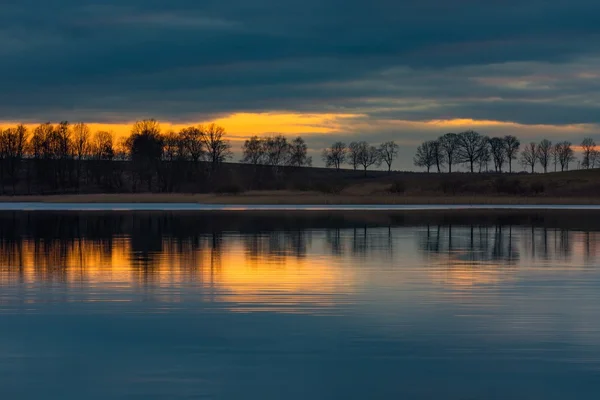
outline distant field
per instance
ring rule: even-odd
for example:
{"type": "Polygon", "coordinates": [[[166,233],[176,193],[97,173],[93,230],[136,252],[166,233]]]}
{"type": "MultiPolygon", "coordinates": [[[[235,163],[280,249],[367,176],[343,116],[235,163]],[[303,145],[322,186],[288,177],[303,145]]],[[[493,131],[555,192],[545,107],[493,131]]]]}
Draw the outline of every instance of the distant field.
{"type": "MultiPolygon", "coordinates": [[[[0,201],[91,202],[187,202],[233,204],[453,204],[600,204],[600,169],[532,174],[522,173],[441,173],[368,171],[365,177],[364,171],[338,170],[320,168],[282,168],[277,170],[264,166],[256,167],[240,164],[224,164],[217,173],[194,176],[178,185],[170,184],[166,174],[163,180],[153,179],[150,191],[146,183],[139,182],[135,183],[127,162],[109,164],[118,170],[108,177],[94,179],[94,165],[88,165],[91,175],[78,187],[54,188],[47,185],[29,184],[23,178],[16,187],[4,185],[4,195],[0,195],[0,201]],[[7,196],[14,191],[17,196],[7,196]]],[[[171,178],[179,176],[172,172],[171,178]]],[[[26,176],[27,168],[22,175],[26,176]]]]}

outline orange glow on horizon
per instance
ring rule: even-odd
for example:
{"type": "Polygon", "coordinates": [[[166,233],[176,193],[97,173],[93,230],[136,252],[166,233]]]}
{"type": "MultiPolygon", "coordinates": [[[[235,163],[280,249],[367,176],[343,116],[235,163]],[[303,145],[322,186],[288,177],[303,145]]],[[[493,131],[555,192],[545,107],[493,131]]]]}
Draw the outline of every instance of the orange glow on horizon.
{"type": "MultiPolygon", "coordinates": [[[[346,125],[346,121],[362,117],[362,114],[311,113],[307,114],[295,113],[235,113],[228,116],[206,121],[179,123],[171,123],[167,121],[159,121],[163,132],[178,131],[184,128],[197,125],[215,123],[224,127],[230,139],[234,140],[242,140],[255,135],[283,134],[288,135],[300,135],[321,134],[341,132],[346,125]]],[[[112,132],[117,139],[128,136],[135,121],[123,123],[87,123],[92,132],[105,131],[112,132]]],[[[17,126],[18,122],[8,121],[0,123],[0,127],[17,126]]],[[[29,123],[25,126],[32,131],[40,123],[29,123]]]]}

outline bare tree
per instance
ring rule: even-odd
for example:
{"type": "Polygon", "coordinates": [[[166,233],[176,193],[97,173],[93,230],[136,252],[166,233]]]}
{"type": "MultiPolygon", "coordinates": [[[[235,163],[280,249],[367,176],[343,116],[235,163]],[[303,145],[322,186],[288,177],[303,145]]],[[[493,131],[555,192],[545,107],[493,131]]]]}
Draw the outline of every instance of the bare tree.
{"type": "Polygon", "coordinates": [[[90,150],[90,128],[84,123],[78,123],[72,126],[73,138],[73,142],[74,152],[77,159],[79,162],[89,156],[90,150]]]}
{"type": "Polygon", "coordinates": [[[323,150],[322,155],[322,159],[325,163],[326,167],[333,167],[337,170],[339,170],[341,166],[346,160],[347,152],[346,144],[342,142],[336,142],[330,146],[332,147],[323,150]]]}
{"type": "Polygon", "coordinates": [[[265,162],[265,147],[262,140],[258,136],[254,136],[245,141],[243,147],[243,156],[240,162],[248,164],[257,165],[265,162]]]}
{"type": "Polygon", "coordinates": [[[181,130],[179,134],[187,155],[188,155],[196,165],[205,154],[205,148],[203,140],[202,130],[197,127],[188,127],[181,130]]]}
{"type": "Polygon", "coordinates": [[[492,158],[494,163],[495,171],[501,173],[503,166],[506,162],[507,157],[507,153],[504,139],[499,137],[492,137],[489,141],[492,158]]]}
{"type": "Polygon", "coordinates": [[[357,168],[360,164],[359,157],[360,159],[361,146],[361,142],[351,142],[348,147],[348,153],[346,159],[348,164],[352,166],[354,170],[357,170],[357,168]]]}
{"type": "Polygon", "coordinates": [[[435,159],[435,164],[437,168],[437,173],[441,173],[442,168],[446,163],[446,158],[439,140],[432,140],[431,143],[432,150],[434,161],[435,159]]]}
{"type": "Polygon", "coordinates": [[[451,173],[452,171],[452,167],[456,162],[457,154],[459,147],[458,135],[454,133],[447,133],[439,138],[438,140],[440,144],[441,152],[443,154],[444,158],[448,165],[448,172],[451,173]]]}
{"type": "Polygon", "coordinates": [[[548,173],[547,172],[548,165],[550,161],[552,149],[552,142],[544,138],[537,147],[537,157],[540,163],[544,170],[544,173],[548,173]]]}
{"type": "Polygon", "coordinates": [[[286,165],[289,157],[290,146],[285,136],[281,135],[269,137],[263,141],[265,158],[266,164],[275,167],[286,165]]]}
{"type": "Polygon", "coordinates": [[[558,166],[560,162],[560,160],[561,142],[558,142],[553,145],[551,149],[551,156],[552,162],[554,166],[554,172],[557,172],[558,166]]]}
{"type": "Polygon", "coordinates": [[[363,167],[365,177],[367,174],[367,169],[374,165],[379,166],[381,163],[381,156],[378,150],[375,146],[370,146],[366,141],[362,141],[358,143],[359,152],[358,150],[358,163],[363,167]]]}
{"type": "Polygon", "coordinates": [[[489,163],[492,159],[491,151],[489,145],[489,138],[483,136],[483,139],[480,150],[480,154],[477,162],[479,170],[479,173],[484,172],[488,172],[489,168],[489,163]]]}
{"type": "Polygon", "coordinates": [[[20,166],[22,160],[25,154],[25,150],[27,142],[27,130],[24,125],[20,124],[15,128],[10,128],[3,131],[0,129],[0,168],[1,174],[0,187],[3,183],[4,171],[6,171],[11,182],[13,195],[16,191],[16,184],[18,183],[20,166]]]}
{"type": "Polygon", "coordinates": [[[301,137],[296,137],[290,144],[289,149],[289,153],[288,164],[293,167],[312,166],[312,158],[307,155],[307,146],[305,142],[301,137]]]}
{"type": "Polygon", "coordinates": [[[82,165],[82,160],[89,157],[90,153],[90,129],[85,123],[81,122],[76,124],[72,126],[73,136],[73,145],[75,156],[77,160],[77,185],[80,185],[82,165]]]}
{"type": "Polygon", "coordinates": [[[595,141],[591,138],[585,138],[582,142],[581,146],[583,151],[582,167],[585,168],[590,168],[591,166],[591,162],[590,157],[593,150],[595,149],[596,145],[595,141]]]}
{"type": "Polygon", "coordinates": [[[152,191],[152,182],[154,175],[160,173],[160,163],[163,155],[164,145],[164,139],[160,132],[160,124],[155,120],[151,119],[136,122],[133,127],[131,136],[127,140],[127,148],[128,146],[131,161],[141,181],[146,180],[148,191],[152,191]]]}
{"type": "Polygon", "coordinates": [[[432,166],[436,165],[435,155],[434,150],[434,141],[427,141],[418,146],[416,154],[414,158],[414,165],[420,167],[425,167],[428,173],[429,173],[432,166]]]}
{"type": "Polygon", "coordinates": [[[392,172],[391,171],[391,166],[393,162],[397,157],[399,152],[399,146],[393,141],[387,141],[389,142],[382,143],[379,147],[379,152],[381,156],[382,161],[386,163],[388,167],[388,173],[392,172]]]}
{"type": "Polygon", "coordinates": [[[486,143],[486,138],[474,131],[466,131],[458,134],[458,162],[469,164],[470,172],[474,172],[474,166],[483,154],[486,143]]]}
{"type": "Polygon", "coordinates": [[[557,144],[556,150],[559,156],[558,157],[561,168],[561,171],[569,170],[568,169],[571,162],[575,161],[575,157],[571,142],[564,141],[557,144]]]}
{"type": "Polygon", "coordinates": [[[168,131],[164,136],[164,149],[163,156],[165,160],[171,162],[185,159],[186,151],[184,141],[180,135],[172,131],[168,131]]]}
{"type": "Polygon", "coordinates": [[[589,168],[596,168],[596,166],[600,166],[600,151],[596,150],[598,149],[594,149],[590,152],[589,159],[589,168]]]}
{"type": "Polygon", "coordinates": [[[91,153],[92,157],[96,160],[112,160],[115,155],[113,144],[113,136],[111,132],[105,131],[99,131],[94,134],[91,145],[91,153]]]}
{"type": "Polygon", "coordinates": [[[509,165],[509,173],[512,173],[512,161],[517,159],[518,154],[520,146],[520,141],[514,136],[508,135],[504,137],[506,153],[507,160],[509,165]]]}
{"type": "Polygon", "coordinates": [[[521,153],[521,162],[524,167],[531,167],[531,173],[534,173],[536,164],[538,160],[538,156],[537,143],[531,142],[525,147],[521,153]]]}
{"type": "Polygon", "coordinates": [[[218,168],[219,164],[232,157],[231,146],[228,140],[225,139],[225,130],[224,128],[213,123],[201,129],[202,134],[201,139],[207,154],[208,160],[211,164],[213,172],[218,168]]]}

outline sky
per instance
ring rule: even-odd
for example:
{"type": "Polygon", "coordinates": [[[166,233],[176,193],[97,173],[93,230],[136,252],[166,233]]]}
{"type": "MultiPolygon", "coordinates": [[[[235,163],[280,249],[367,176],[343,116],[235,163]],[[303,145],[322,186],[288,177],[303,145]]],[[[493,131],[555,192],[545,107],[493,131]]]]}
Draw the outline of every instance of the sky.
{"type": "Polygon", "coordinates": [[[424,0],[414,1],[392,0],[169,0],[9,0],[0,2],[0,125],[66,120],[83,121],[124,134],[135,119],[156,118],[167,128],[216,121],[227,129],[237,151],[242,140],[252,135],[282,134],[305,137],[317,166],[321,149],[336,141],[365,140],[374,144],[393,139],[402,147],[395,169],[413,169],[412,160],[417,144],[445,133],[473,129],[488,136],[514,134],[526,142],[544,139],[580,142],[586,135],[599,140],[600,108],[600,3],[594,0],[424,0]]]}

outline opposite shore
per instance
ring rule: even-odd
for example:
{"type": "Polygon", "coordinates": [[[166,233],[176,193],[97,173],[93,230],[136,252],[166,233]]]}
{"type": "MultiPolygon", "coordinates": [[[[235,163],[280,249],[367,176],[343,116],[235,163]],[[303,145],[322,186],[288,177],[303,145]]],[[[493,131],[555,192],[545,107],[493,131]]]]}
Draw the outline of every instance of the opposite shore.
{"type": "Polygon", "coordinates": [[[90,194],[29,195],[9,196],[0,196],[0,202],[74,203],[196,203],[200,204],[253,205],[289,205],[293,204],[304,205],[389,205],[393,204],[416,205],[440,204],[493,205],[600,205],[600,198],[594,197],[572,196],[561,197],[551,196],[511,196],[489,195],[418,196],[410,195],[378,194],[373,195],[327,194],[315,192],[293,191],[281,190],[283,191],[251,191],[233,195],[222,194],[140,193],[90,194]]]}

